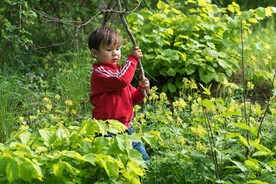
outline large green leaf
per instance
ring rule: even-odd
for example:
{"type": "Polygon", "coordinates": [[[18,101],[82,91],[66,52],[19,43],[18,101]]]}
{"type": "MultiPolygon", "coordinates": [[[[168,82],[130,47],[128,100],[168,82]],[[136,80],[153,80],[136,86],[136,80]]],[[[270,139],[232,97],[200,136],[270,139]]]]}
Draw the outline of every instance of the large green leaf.
{"type": "Polygon", "coordinates": [[[247,124],[238,122],[238,123],[229,124],[228,126],[238,127],[242,129],[247,130],[254,134],[255,135],[257,135],[257,127],[251,127],[248,125],[247,124]]]}
{"type": "Polygon", "coordinates": [[[168,83],[168,88],[171,93],[177,92],[176,91],[176,86],[174,84],[170,83],[168,83]]]}
{"type": "Polygon", "coordinates": [[[33,179],[37,179],[42,181],[43,175],[42,176],[42,171],[39,165],[34,163],[29,159],[27,158],[22,159],[24,160],[20,160],[20,162],[17,162],[18,166],[18,176],[24,180],[25,181],[31,182],[33,179]]]}
{"type": "Polygon", "coordinates": [[[10,160],[7,163],[6,169],[7,179],[10,183],[11,183],[17,179],[18,179],[18,171],[17,164],[14,162],[16,161],[10,160]]]}
{"type": "Polygon", "coordinates": [[[229,160],[233,163],[243,172],[247,171],[247,170],[246,166],[242,163],[241,162],[230,159],[229,160]]]}
{"type": "Polygon", "coordinates": [[[202,103],[205,108],[206,106],[206,109],[214,111],[215,110],[215,106],[213,102],[212,101],[208,99],[204,99],[202,103]]]}
{"type": "Polygon", "coordinates": [[[52,131],[45,129],[41,129],[40,128],[39,133],[44,141],[44,144],[47,146],[51,146],[57,139],[57,137],[54,131],[52,131]]]}
{"type": "Polygon", "coordinates": [[[169,68],[167,71],[167,75],[170,76],[175,76],[176,75],[176,71],[172,68],[169,68]]]}
{"type": "Polygon", "coordinates": [[[28,143],[30,139],[30,133],[28,132],[22,132],[19,136],[22,143],[24,144],[28,144],[28,143]]]}
{"type": "Polygon", "coordinates": [[[61,161],[57,162],[57,163],[53,165],[53,171],[54,175],[56,175],[58,177],[63,177],[64,170],[65,170],[71,174],[76,175],[80,173],[80,170],[79,170],[71,165],[70,163],[64,161],[61,161]]]}

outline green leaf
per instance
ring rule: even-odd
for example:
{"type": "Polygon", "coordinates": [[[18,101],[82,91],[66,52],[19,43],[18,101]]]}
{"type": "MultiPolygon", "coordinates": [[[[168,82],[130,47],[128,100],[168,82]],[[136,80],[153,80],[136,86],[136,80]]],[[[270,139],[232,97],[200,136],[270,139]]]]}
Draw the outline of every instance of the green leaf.
{"type": "Polygon", "coordinates": [[[127,166],[129,170],[133,172],[134,173],[139,176],[143,176],[144,175],[144,171],[136,162],[132,161],[128,162],[127,166]]]}
{"type": "Polygon", "coordinates": [[[28,141],[29,143],[30,137],[30,133],[28,132],[22,132],[19,136],[22,143],[27,145],[28,141]]]}
{"type": "Polygon", "coordinates": [[[108,130],[108,125],[107,127],[106,121],[98,120],[92,119],[94,120],[87,120],[83,121],[82,125],[79,131],[81,133],[83,133],[94,136],[96,132],[102,134],[102,135],[106,135],[108,130]]]}
{"type": "Polygon", "coordinates": [[[249,148],[249,145],[246,139],[241,135],[239,137],[241,142],[246,146],[249,148]]]}
{"type": "Polygon", "coordinates": [[[60,127],[60,129],[59,127],[56,133],[57,137],[61,140],[65,138],[68,138],[69,136],[68,132],[65,131],[65,129],[60,127]]]}
{"type": "Polygon", "coordinates": [[[242,134],[238,133],[233,133],[227,132],[226,137],[226,138],[231,139],[235,137],[238,137],[242,134]]]}
{"type": "Polygon", "coordinates": [[[158,145],[162,144],[161,145],[164,143],[162,138],[161,137],[161,133],[158,131],[150,130],[150,131],[143,133],[142,138],[143,140],[153,148],[158,148],[158,145]]]}
{"type": "Polygon", "coordinates": [[[253,155],[254,157],[261,156],[271,156],[275,154],[270,152],[264,151],[256,151],[253,155]]]}
{"type": "Polygon", "coordinates": [[[247,130],[254,134],[255,135],[257,135],[257,127],[251,127],[244,123],[232,123],[234,124],[230,124],[229,126],[238,127],[242,129],[247,130]]]}
{"type": "Polygon", "coordinates": [[[11,183],[17,179],[18,179],[18,171],[17,166],[15,162],[16,161],[10,160],[9,160],[7,164],[6,169],[7,178],[9,182],[10,183],[11,183]]]}
{"type": "Polygon", "coordinates": [[[168,83],[168,88],[171,93],[177,92],[176,91],[176,86],[174,84],[170,83],[168,83]]]}
{"type": "Polygon", "coordinates": [[[276,167],[276,160],[270,160],[272,161],[268,161],[266,164],[271,167],[276,167]]]}
{"type": "Polygon", "coordinates": [[[228,110],[225,112],[221,112],[223,113],[219,114],[218,118],[219,116],[219,118],[224,117],[239,116],[241,115],[241,112],[240,111],[228,110]]]}
{"type": "Polygon", "coordinates": [[[204,87],[201,83],[200,85],[204,91],[203,90],[203,94],[205,94],[209,96],[211,95],[211,89],[210,91],[211,87],[211,83],[208,88],[204,87]]]}
{"type": "Polygon", "coordinates": [[[105,169],[107,175],[110,177],[118,175],[119,170],[122,168],[124,168],[123,164],[115,159],[109,155],[101,154],[96,154],[96,163],[98,163],[100,167],[104,168],[104,171],[105,169]]]}
{"type": "Polygon", "coordinates": [[[222,68],[227,69],[228,67],[228,65],[226,61],[221,59],[218,59],[218,63],[222,68]]]}
{"type": "Polygon", "coordinates": [[[215,106],[213,102],[212,101],[208,99],[204,99],[203,102],[203,106],[210,110],[214,111],[215,110],[215,106]]]}
{"type": "Polygon", "coordinates": [[[208,54],[213,58],[217,58],[218,56],[218,52],[217,51],[212,49],[208,49],[208,54]]]}
{"type": "Polygon", "coordinates": [[[56,175],[58,177],[63,177],[63,173],[65,169],[67,171],[71,174],[75,175],[80,173],[80,170],[79,170],[75,168],[70,164],[67,162],[63,161],[59,161],[59,162],[53,165],[53,169],[54,175],[56,175]]]}
{"type": "Polygon", "coordinates": [[[120,122],[116,120],[107,120],[108,124],[108,131],[115,134],[121,133],[126,131],[126,129],[127,129],[125,125],[120,122]]]}
{"type": "Polygon", "coordinates": [[[254,156],[263,156],[270,155],[274,155],[274,152],[272,151],[268,148],[260,144],[260,139],[257,139],[253,141],[251,139],[250,141],[250,145],[251,145],[260,151],[255,153],[254,152],[254,156]]]}
{"type": "Polygon", "coordinates": [[[40,129],[39,132],[39,133],[43,139],[44,140],[44,144],[47,146],[49,146],[53,144],[57,139],[57,137],[53,131],[48,130],[44,129],[40,129]]]}
{"type": "Polygon", "coordinates": [[[179,61],[179,52],[177,50],[169,49],[165,49],[164,51],[163,49],[162,55],[166,58],[167,62],[168,60],[170,61],[174,60],[172,61],[179,61]]]}
{"type": "Polygon", "coordinates": [[[33,179],[37,179],[42,181],[42,177],[43,177],[41,168],[37,164],[33,163],[30,159],[26,158],[23,159],[25,160],[21,160],[19,164],[18,162],[18,176],[24,180],[25,181],[31,182],[33,179]]]}
{"type": "Polygon", "coordinates": [[[257,171],[261,170],[261,167],[259,163],[258,164],[258,160],[254,159],[247,159],[249,160],[245,160],[245,165],[252,168],[253,170],[257,171]]]}
{"type": "Polygon", "coordinates": [[[187,75],[189,75],[193,74],[196,70],[196,66],[190,64],[188,65],[184,68],[184,69],[187,75]]]}
{"type": "Polygon", "coordinates": [[[256,106],[256,112],[258,116],[261,116],[265,111],[266,110],[262,110],[260,105],[258,104],[256,104],[255,108],[256,106]]]}
{"type": "Polygon", "coordinates": [[[242,162],[235,161],[231,159],[228,159],[233,163],[243,172],[247,171],[247,169],[244,164],[240,163],[242,162]]]}
{"type": "Polygon", "coordinates": [[[170,76],[175,76],[176,75],[176,71],[174,69],[170,68],[167,70],[167,75],[170,76]]]}
{"type": "Polygon", "coordinates": [[[83,156],[79,153],[75,151],[62,150],[64,151],[60,151],[59,153],[64,156],[72,158],[78,160],[84,160],[83,156]]]}
{"type": "Polygon", "coordinates": [[[213,80],[215,78],[216,74],[217,73],[211,72],[207,70],[203,67],[199,67],[199,71],[198,69],[199,73],[200,79],[206,84],[213,80]]]}
{"type": "Polygon", "coordinates": [[[237,28],[239,25],[237,20],[232,19],[231,18],[228,22],[230,28],[237,28]]]}
{"type": "Polygon", "coordinates": [[[63,172],[65,167],[65,164],[63,162],[59,162],[53,165],[53,171],[54,175],[59,176],[57,177],[62,177],[63,176],[63,172]]]}
{"type": "Polygon", "coordinates": [[[84,161],[91,163],[93,165],[95,165],[96,157],[94,153],[89,153],[83,156],[84,157],[84,161]]]}
{"type": "Polygon", "coordinates": [[[250,18],[251,18],[252,14],[252,12],[248,11],[247,12],[243,11],[240,16],[242,19],[247,20],[250,18]]]}
{"type": "Polygon", "coordinates": [[[250,180],[246,182],[248,183],[246,184],[269,184],[269,183],[261,181],[262,180],[250,180]]]}
{"type": "MultiPolygon", "coordinates": [[[[258,7],[256,10],[256,12],[257,16],[261,19],[264,19],[266,15],[265,9],[262,7],[258,7]]],[[[258,21],[257,20],[257,22],[258,22],[258,21]]]]}

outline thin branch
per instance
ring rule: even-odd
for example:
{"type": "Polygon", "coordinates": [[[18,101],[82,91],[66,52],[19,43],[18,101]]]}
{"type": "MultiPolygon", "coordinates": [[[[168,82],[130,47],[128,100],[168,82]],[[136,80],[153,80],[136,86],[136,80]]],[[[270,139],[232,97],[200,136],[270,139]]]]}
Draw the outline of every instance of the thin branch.
{"type": "MultiPolygon", "coordinates": [[[[245,70],[244,55],[244,43],[243,28],[243,22],[241,19],[241,30],[240,28],[241,34],[241,46],[242,46],[241,50],[242,54],[241,52],[242,58],[241,57],[242,61],[242,80],[243,90],[243,94],[244,110],[244,116],[246,124],[248,125],[247,111],[246,106],[246,86],[245,82],[246,84],[245,77],[245,70]]],[[[249,141],[248,139],[248,135],[247,137],[247,141],[249,141]]]]}
{"type": "MultiPolygon", "coordinates": [[[[269,99],[267,103],[266,109],[263,115],[264,116],[259,119],[261,119],[260,124],[257,135],[257,140],[260,136],[260,132],[261,134],[262,127],[265,117],[269,110],[270,106],[271,99],[272,93],[272,91],[270,91],[269,99]]],[[[274,89],[274,83],[276,75],[276,74],[275,70],[274,73],[272,81],[272,89],[274,89]]]]}
{"type": "Polygon", "coordinates": [[[33,7],[33,10],[44,18],[48,20],[53,22],[66,24],[74,26],[78,26],[76,27],[80,28],[87,25],[92,21],[98,16],[101,14],[109,13],[122,14],[129,14],[135,12],[140,5],[141,1],[140,0],[133,10],[129,11],[121,11],[115,10],[111,8],[112,9],[104,9],[99,11],[92,17],[87,21],[75,21],[64,19],[60,19],[60,18],[49,15],[43,11],[37,10],[37,9],[33,7]]]}
{"type": "MultiPolygon", "coordinates": [[[[137,46],[137,43],[134,36],[130,30],[126,20],[125,17],[125,13],[121,13],[120,15],[122,22],[123,23],[128,34],[132,42],[133,46],[133,47],[137,46]]],[[[144,79],[145,77],[144,71],[141,60],[139,60],[138,65],[138,67],[140,71],[139,77],[140,79],[144,79]]],[[[122,6],[120,0],[118,0],[119,7],[121,12],[126,12],[126,11],[122,9],[122,6]]],[[[147,94],[144,88],[143,90],[142,88],[144,96],[147,97],[147,94]]],[[[141,1],[139,1],[138,5],[140,5],[141,1]]],[[[138,7],[137,5],[136,7],[138,7]]]]}

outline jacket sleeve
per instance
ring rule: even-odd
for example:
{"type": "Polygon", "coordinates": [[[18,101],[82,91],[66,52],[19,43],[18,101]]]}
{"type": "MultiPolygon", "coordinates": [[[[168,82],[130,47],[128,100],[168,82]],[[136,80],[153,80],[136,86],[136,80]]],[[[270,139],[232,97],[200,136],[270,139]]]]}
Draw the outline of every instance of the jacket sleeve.
{"type": "Polygon", "coordinates": [[[93,78],[93,82],[101,84],[102,88],[106,90],[105,92],[112,91],[116,91],[121,89],[125,87],[130,84],[132,80],[135,73],[136,68],[138,61],[138,59],[134,56],[130,55],[127,60],[125,64],[120,70],[103,67],[97,67],[94,71],[92,76],[93,78]]]}

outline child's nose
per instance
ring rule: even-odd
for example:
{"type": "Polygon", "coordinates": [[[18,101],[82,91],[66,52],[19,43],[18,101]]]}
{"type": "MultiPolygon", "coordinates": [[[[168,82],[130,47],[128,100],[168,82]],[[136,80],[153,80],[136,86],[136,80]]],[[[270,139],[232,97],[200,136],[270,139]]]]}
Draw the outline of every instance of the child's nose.
{"type": "Polygon", "coordinates": [[[116,50],[113,50],[112,53],[114,55],[118,54],[117,53],[116,50]]]}

